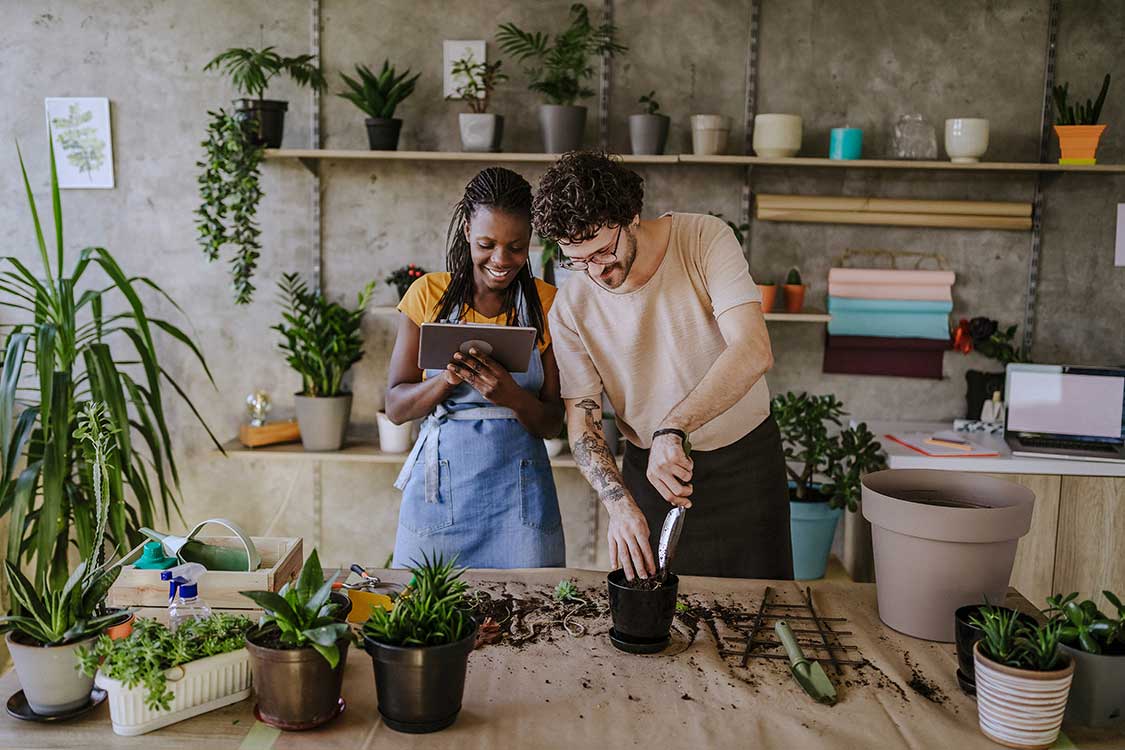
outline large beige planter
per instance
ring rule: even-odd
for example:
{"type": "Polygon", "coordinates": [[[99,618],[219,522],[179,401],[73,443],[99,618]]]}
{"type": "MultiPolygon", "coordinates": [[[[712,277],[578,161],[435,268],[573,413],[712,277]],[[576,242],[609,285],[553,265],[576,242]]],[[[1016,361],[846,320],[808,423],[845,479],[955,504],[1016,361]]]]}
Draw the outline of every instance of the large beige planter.
{"type": "Polygon", "coordinates": [[[939,470],[906,469],[875,472],[862,478],[862,506],[864,516],[871,522],[879,614],[885,624],[910,636],[953,643],[955,636],[955,611],[962,606],[987,601],[1002,603],[1006,596],[1019,538],[1029,531],[1035,494],[1022,485],[981,475],[939,470]]]}
{"type": "Polygon", "coordinates": [[[98,636],[94,635],[83,640],[63,645],[45,647],[22,642],[12,633],[7,633],[6,640],[20,683],[31,710],[42,716],[51,716],[65,714],[83,706],[89,702],[94,682],[94,675],[86,676],[78,671],[79,662],[76,652],[79,647],[89,647],[98,636]]]}
{"type": "Polygon", "coordinates": [[[1048,673],[1014,668],[993,661],[981,655],[979,641],[974,647],[974,665],[979,727],[989,739],[1009,747],[1033,750],[1052,747],[1058,737],[1067,703],[1075,667],[1073,659],[1068,658],[1066,667],[1048,673]]]}

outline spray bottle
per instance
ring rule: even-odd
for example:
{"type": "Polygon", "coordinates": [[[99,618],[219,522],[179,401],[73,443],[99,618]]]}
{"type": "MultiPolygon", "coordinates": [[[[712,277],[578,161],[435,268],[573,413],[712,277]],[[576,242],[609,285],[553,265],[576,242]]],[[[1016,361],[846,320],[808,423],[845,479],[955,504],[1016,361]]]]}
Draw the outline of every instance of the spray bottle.
{"type": "Polygon", "coordinates": [[[169,582],[169,626],[172,631],[176,630],[181,623],[191,619],[202,619],[211,616],[211,608],[198,597],[198,580],[208,570],[199,563],[189,562],[161,572],[161,579],[169,582]]]}

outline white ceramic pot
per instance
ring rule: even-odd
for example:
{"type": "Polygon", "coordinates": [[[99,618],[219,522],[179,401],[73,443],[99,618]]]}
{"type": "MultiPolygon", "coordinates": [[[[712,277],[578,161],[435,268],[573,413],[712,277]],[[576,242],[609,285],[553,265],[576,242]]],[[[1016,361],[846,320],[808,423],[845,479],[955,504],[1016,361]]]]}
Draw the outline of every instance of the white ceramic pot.
{"type": "Polygon", "coordinates": [[[463,150],[467,152],[499,152],[503,131],[503,117],[499,115],[490,113],[459,113],[460,136],[463,150]]]}
{"type": "Polygon", "coordinates": [[[52,716],[67,713],[83,706],[89,701],[94,681],[94,676],[87,677],[78,671],[79,662],[75,651],[80,647],[92,645],[97,635],[70,644],[45,647],[21,642],[14,637],[15,633],[7,633],[6,640],[21,686],[32,711],[43,716],[52,716]]]}
{"type": "Polygon", "coordinates": [[[566,441],[561,438],[553,438],[549,439],[544,439],[544,442],[548,456],[552,458],[558,457],[563,451],[566,446],[566,441]]]}
{"type": "Polygon", "coordinates": [[[981,655],[979,641],[974,647],[974,666],[979,725],[981,730],[987,737],[1008,747],[1032,749],[1047,748],[1053,745],[1058,737],[1067,703],[1074,671],[1074,660],[1068,658],[1066,667],[1048,672],[1042,672],[1013,668],[993,661],[981,655]]]}
{"type": "Polygon", "coordinates": [[[803,126],[801,116],[786,114],[761,114],[755,116],[752,146],[756,155],[769,158],[786,158],[796,156],[801,146],[803,126]]]}
{"type": "Polygon", "coordinates": [[[383,411],[378,411],[377,420],[380,450],[384,453],[405,453],[410,451],[413,445],[415,424],[414,420],[398,425],[394,424],[383,411]]]}
{"type": "Polygon", "coordinates": [[[980,118],[957,118],[945,120],[945,150],[953,163],[977,163],[987,150],[989,143],[989,120],[980,118]]]}
{"type": "Polygon", "coordinates": [[[691,122],[693,153],[697,155],[715,155],[725,153],[727,141],[731,127],[731,118],[724,115],[691,115],[691,122]]]}
{"type": "Polygon", "coordinates": [[[249,653],[245,647],[234,651],[200,659],[166,670],[167,687],[172,696],[169,710],[152,710],[145,706],[146,687],[142,684],[128,689],[124,683],[98,672],[96,679],[97,686],[107,691],[112,724],[115,734],[126,736],[139,735],[245,699],[251,695],[252,680],[249,653]]]}

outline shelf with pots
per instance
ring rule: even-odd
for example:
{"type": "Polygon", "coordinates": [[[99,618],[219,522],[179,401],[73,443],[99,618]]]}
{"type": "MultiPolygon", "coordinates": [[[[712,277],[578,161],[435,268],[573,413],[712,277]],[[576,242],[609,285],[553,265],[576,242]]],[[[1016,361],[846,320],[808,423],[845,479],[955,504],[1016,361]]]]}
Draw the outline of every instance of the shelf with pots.
{"type": "MultiPolygon", "coordinates": [[[[831,318],[830,314],[817,310],[806,310],[798,313],[774,312],[765,313],[765,319],[769,322],[815,323],[827,323],[831,318]]],[[[379,315],[394,315],[397,311],[396,306],[386,305],[369,308],[369,312],[379,315]]]]}

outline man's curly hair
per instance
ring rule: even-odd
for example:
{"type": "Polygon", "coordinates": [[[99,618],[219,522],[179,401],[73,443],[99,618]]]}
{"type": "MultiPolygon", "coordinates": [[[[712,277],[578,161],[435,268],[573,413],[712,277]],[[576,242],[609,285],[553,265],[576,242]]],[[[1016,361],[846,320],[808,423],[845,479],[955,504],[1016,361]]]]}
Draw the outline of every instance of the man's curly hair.
{"type": "Polygon", "coordinates": [[[583,242],[593,238],[602,226],[625,226],[641,213],[644,193],[642,177],[603,152],[573,151],[563,155],[541,178],[533,203],[533,217],[536,231],[545,238],[573,242],[583,242]]]}

